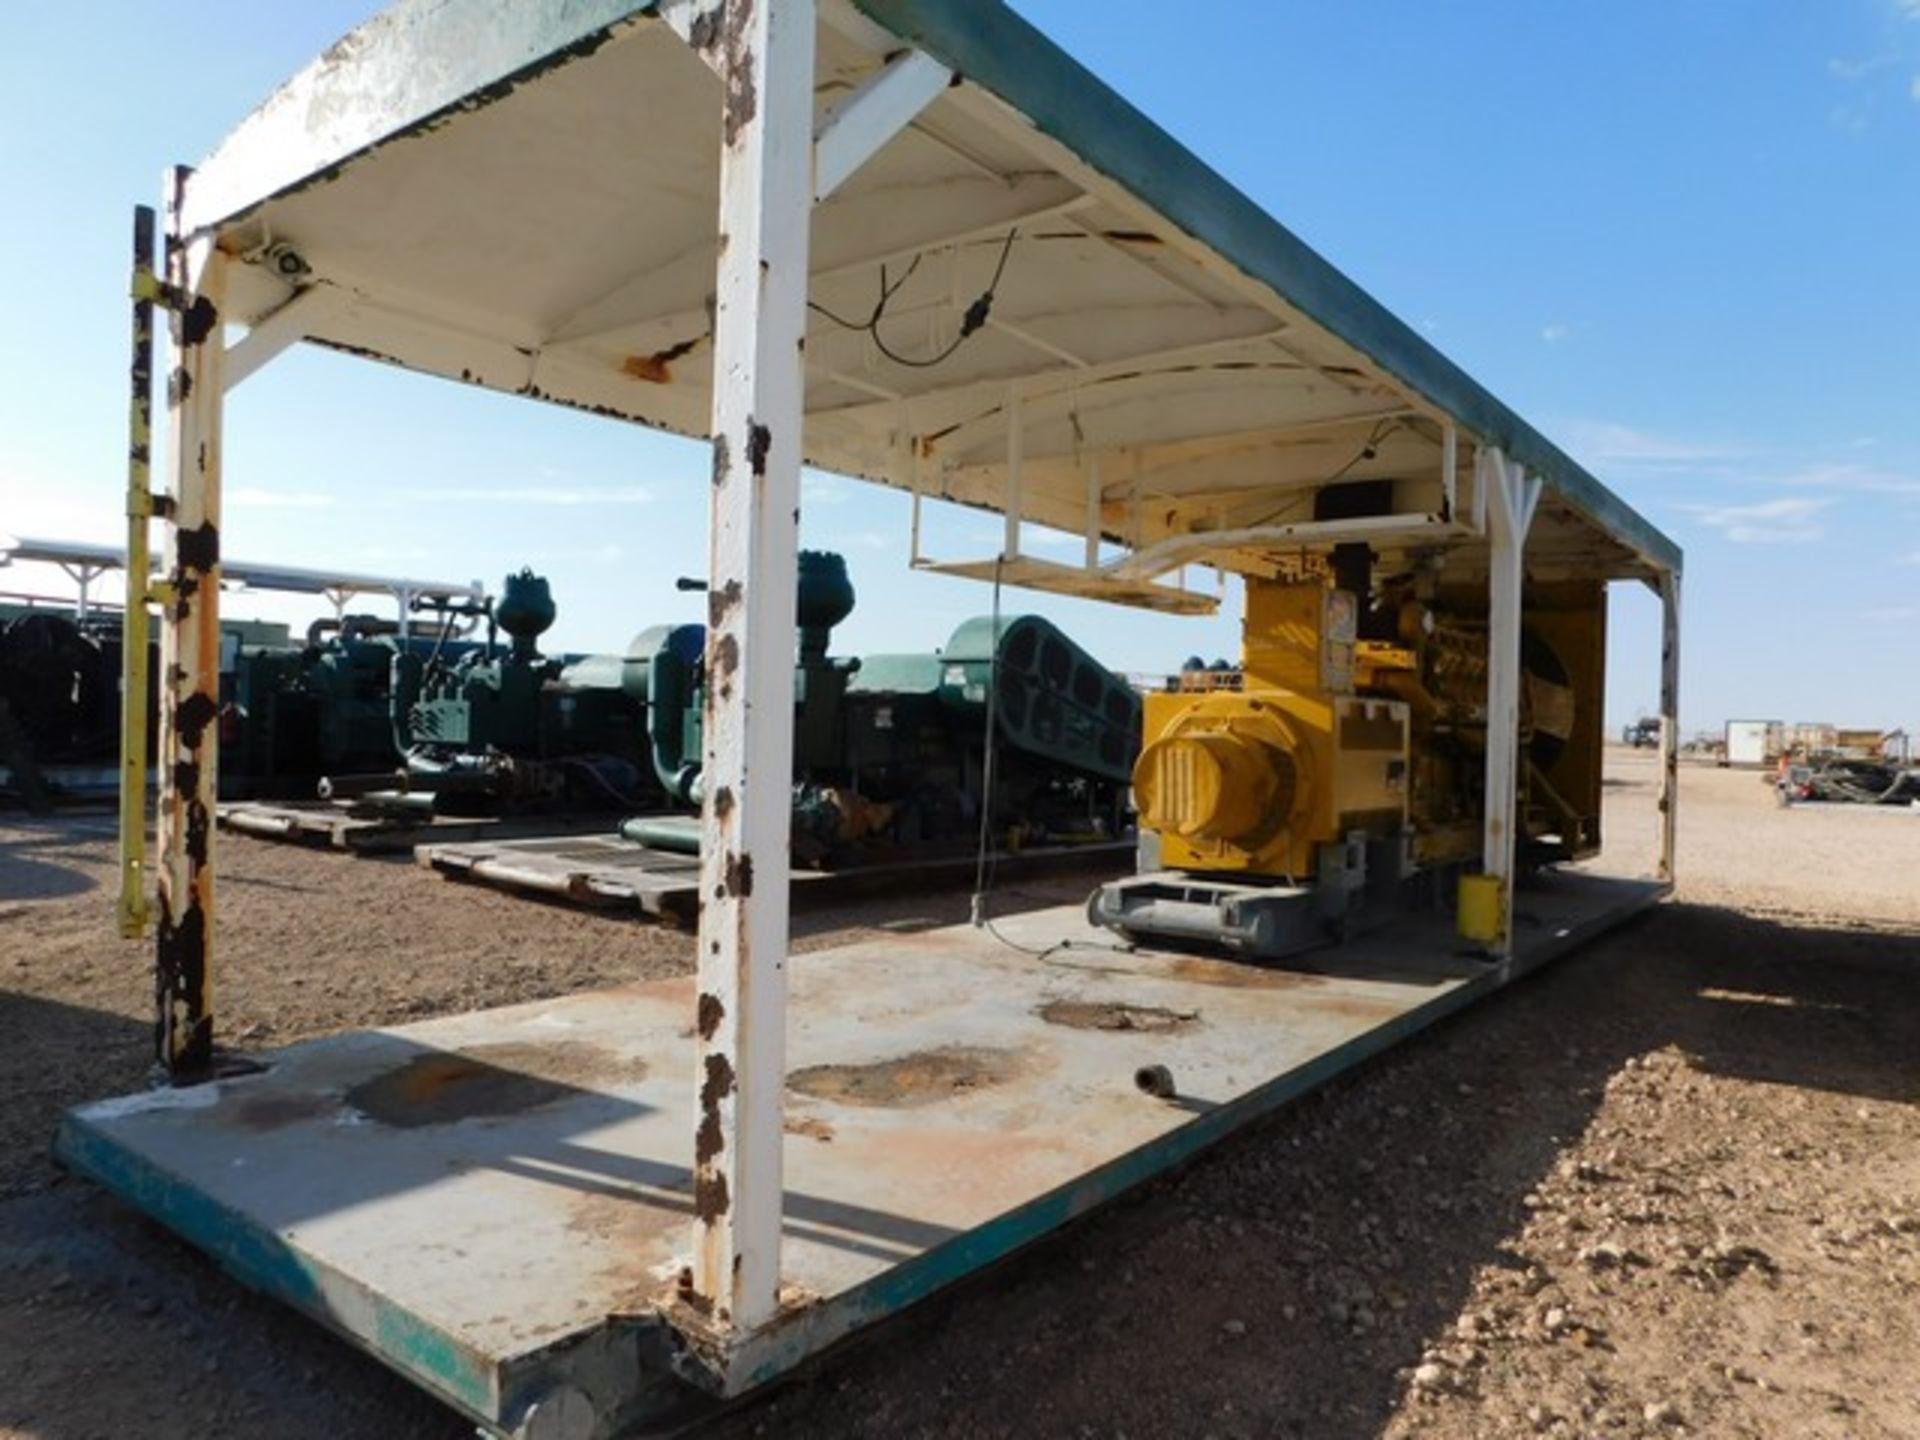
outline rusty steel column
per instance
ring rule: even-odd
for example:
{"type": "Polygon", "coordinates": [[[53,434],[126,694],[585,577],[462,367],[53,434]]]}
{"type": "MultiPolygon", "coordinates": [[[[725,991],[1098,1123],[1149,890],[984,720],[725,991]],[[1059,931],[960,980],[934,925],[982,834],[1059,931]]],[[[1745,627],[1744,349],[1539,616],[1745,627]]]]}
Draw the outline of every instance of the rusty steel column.
{"type": "Polygon", "coordinates": [[[799,486],[802,450],[803,370],[811,204],[815,21],[813,0],[726,0],[717,31],[703,30],[722,80],[723,104],[712,426],[713,439],[697,1031],[699,1105],[694,1148],[695,1255],[689,1300],[717,1326],[753,1327],[775,1314],[780,1278],[786,975],[799,486]]]}
{"type": "Polygon", "coordinates": [[[224,257],[209,239],[191,240],[180,232],[182,203],[190,171],[173,171],[167,197],[167,274],[171,289],[171,347],[168,377],[168,510],[161,603],[160,731],[158,753],[156,992],[158,1059],[174,1081],[192,1080],[207,1072],[213,1053],[212,963],[214,928],[213,842],[217,771],[220,637],[219,620],[222,378],[224,257]]]}
{"type": "Polygon", "coordinates": [[[1658,879],[1672,885],[1676,871],[1679,728],[1680,575],[1672,570],[1661,575],[1657,588],[1662,601],[1662,634],[1660,712],[1660,774],[1658,806],[1661,827],[1658,879]]]}

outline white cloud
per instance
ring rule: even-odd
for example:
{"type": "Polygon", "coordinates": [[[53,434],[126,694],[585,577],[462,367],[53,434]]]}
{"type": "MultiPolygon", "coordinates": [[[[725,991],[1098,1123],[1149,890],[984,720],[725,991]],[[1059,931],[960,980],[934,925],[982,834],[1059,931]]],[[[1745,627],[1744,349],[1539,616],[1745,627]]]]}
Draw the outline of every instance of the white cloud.
{"type": "Polygon", "coordinates": [[[1907,565],[1920,566],[1920,548],[1906,554],[1899,563],[1907,565]]]}
{"type": "Polygon", "coordinates": [[[414,562],[429,559],[434,554],[427,547],[420,545],[371,545],[357,552],[363,560],[378,563],[414,562]]]}
{"type": "Polygon", "coordinates": [[[1852,135],[1863,135],[1871,126],[1871,113],[1873,96],[1869,95],[1865,104],[1846,104],[1834,106],[1830,114],[1830,123],[1836,128],[1852,135]]]}
{"type": "Polygon", "coordinates": [[[1920,621],[1920,607],[1910,606],[1891,606],[1865,609],[1861,613],[1861,618],[1872,623],[1890,624],[1920,621]]]}
{"type": "Polygon", "coordinates": [[[644,486],[579,487],[524,485],[459,486],[403,491],[404,498],[426,502],[456,501],[507,502],[522,505],[564,507],[593,506],[627,506],[651,504],[657,497],[652,490],[644,486]]]}
{"type": "Polygon", "coordinates": [[[1677,439],[1609,421],[1577,420],[1565,427],[1567,448],[1578,458],[1595,467],[1630,467],[1654,470],[1695,468],[1736,459],[1749,453],[1738,447],[1677,439]]]}
{"type": "Polygon", "coordinates": [[[1023,548],[1031,549],[1084,551],[1085,538],[1080,535],[1044,527],[1029,527],[1023,530],[1022,539],[1023,548]]]}
{"type": "Polygon", "coordinates": [[[835,506],[847,503],[853,499],[852,488],[846,484],[827,477],[807,472],[802,479],[802,506],[835,506]]]}
{"type": "Polygon", "coordinates": [[[1878,70],[1898,62],[1900,57],[1893,53],[1884,53],[1857,60],[1837,58],[1828,59],[1827,66],[1829,74],[1838,79],[1848,82],[1858,80],[1878,70]]]}
{"type": "Polygon", "coordinates": [[[1920,103],[1920,73],[1916,73],[1910,82],[1909,91],[1910,98],[1916,103],[1920,103]]]}
{"type": "Polygon", "coordinates": [[[1775,482],[1793,489],[1815,488],[1884,495],[1920,495],[1920,475],[1850,462],[1811,465],[1779,475],[1775,482]]]}
{"type": "Polygon", "coordinates": [[[334,497],[323,493],[308,491],[281,491],[268,488],[242,486],[227,490],[223,497],[225,503],[244,508],[318,509],[331,507],[335,502],[334,497]]]}
{"type": "Polygon", "coordinates": [[[1571,333],[1569,325],[1555,322],[1544,325],[1540,332],[1540,339],[1549,344],[1557,342],[1567,337],[1571,333]]]}
{"type": "Polygon", "coordinates": [[[1789,496],[1754,503],[1730,505],[1688,504],[1676,507],[1696,518],[1701,524],[1718,531],[1730,542],[1739,544],[1806,543],[1819,539],[1825,531],[1817,517],[1834,502],[1830,497],[1805,497],[1789,496]]]}

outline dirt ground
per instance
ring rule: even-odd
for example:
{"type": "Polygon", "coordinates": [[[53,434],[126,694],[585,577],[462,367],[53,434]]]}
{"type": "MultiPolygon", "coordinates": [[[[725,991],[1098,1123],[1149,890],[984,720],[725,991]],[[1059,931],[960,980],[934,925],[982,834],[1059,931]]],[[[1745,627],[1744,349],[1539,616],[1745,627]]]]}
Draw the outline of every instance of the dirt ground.
{"type": "MultiPolygon", "coordinates": [[[[1677,901],[1438,1027],[1155,1184],[716,1423],[713,1437],[782,1436],[1483,1437],[1503,1434],[1920,1437],[1920,813],[1778,809],[1752,774],[1689,768],[1684,773],[1677,901]]],[[[320,1329],[246,1293],[168,1235],[51,1167],[45,1143],[61,1106],[139,1086],[150,1051],[148,949],[111,938],[112,843],[107,819],[0,820],[0,1436],[58,1440],[118,1436],[458,1437],[470,1428],[320,1329]]],[[[450,885],[410,866],[222,837],[220,1013],[228,1040],[247,1047],[676,972],[692,961],[686,936],[450,885]]],[[[964,915],[964,895],[902,898],[805,919],[802,947],[964,915]]],[[[1651,855],[1653,765],[1620,752],[1609,780],[1610,859],[1651,855]]],[[[1085,886],[1030,887],[1016,902],[1053,903],[1085,886]]]]}

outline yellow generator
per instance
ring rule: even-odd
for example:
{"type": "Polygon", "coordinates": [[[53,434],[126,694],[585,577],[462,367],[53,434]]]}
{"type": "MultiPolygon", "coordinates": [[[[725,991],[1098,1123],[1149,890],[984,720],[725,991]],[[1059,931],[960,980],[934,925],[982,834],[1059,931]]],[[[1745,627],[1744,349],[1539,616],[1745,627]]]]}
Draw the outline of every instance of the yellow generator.
{"type": "MultiPolygon", "coordinates": [[[[1480,854],[1484,789],[1486,625],[1471,589],[1450,594],[1409,581],[1366,600],[1327,576],[1291,581],[1249,579],[1240,670],[1188,670],[1173,689],[1145,696],[1143,748],[1133,775],[1142,841],[1141,874],[1103,886],[1089,901],[1091,918],[1124,934],[1204,943],[1268,959],[1322,944],[1448,892],[1462,865],[1480,854]]],[[[1522,652],[1522,857],[1532,865],[1592,854],[1599,844],[1600,681],[1604,659],[1604,604],[1597,584],[1531,594],[1522,652]]]]}

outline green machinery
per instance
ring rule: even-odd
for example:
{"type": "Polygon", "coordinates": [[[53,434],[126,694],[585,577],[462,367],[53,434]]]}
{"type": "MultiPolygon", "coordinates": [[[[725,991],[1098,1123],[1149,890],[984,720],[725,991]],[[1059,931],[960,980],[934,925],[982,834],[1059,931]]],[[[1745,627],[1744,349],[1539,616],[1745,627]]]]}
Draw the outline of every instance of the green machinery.
{"type": "Polygon", "coordinates": [[[404,799],[387,792],[386,803],[441,809],[487,809],[507,806],[626,807],[652,800],[655,790],[644,763],[649,666],[631,656],[546,657],[537,643],[558,616],[547,580],[525,569],[505,579],[498,598],[480,609],[488,625],[487,643],[450,659],[442,650],[397,652],[392,661],[389,699],[394,737],[405,763],[404,799]],[[501,631],[509,638],[504,652],[497,642],[501,631]]]}
{"type": "Polygon", "coordinates": [[[308,630],[304,647],[290,648],[282,644],[237,646],[221,714],[222,791],[231,794],[291,793],[308,790],[321,775],[393,766],[396,754],[389,696],[391,670],[395,655],[405,648],[396,623],[364,614],[317,621],[308,630]]]}
{"type": "MultiPolygon", "coordinates": [[[[851,614],[856,597],[842,556],[808,551],[799,556],[794,710],[796,858],[815,862],[869,845],[963,843],[978,835],[991,758],[992,813],[1002,840],[1110,836],[1120,831],[1140,722],[1139,702],[1130,688],[1042,618],[1024,616],[966,621],[941,651],[845,658],[829,654],[831,631],[851,614]]],[[[557,616],[547,581],[526,570],[507,579],[497,601],[475,612],[489,621],[488,640],[452,658],[377,637],[389,671],[384,700],[398,766],[330,777],[321,791],[378,810],[478,813],[535,808],[610,808],[645,813],[622,827],[635,840],[681,851],[697,848],[705,692],[704,626],[667,623],[640,632],[624,653],[549,659],[537,647],[557,616]]]]}
{"type": "MultiPolygon", "coordinates": [[[[1141,706],[1133,690],[1047,621],[1031,615],[966,621],[940,651],[839,658],[827,654],[829,631],[852,611],[855,596],[840,555],[803,551],[800,557],[799,650],[795,674],[794,855],[803,862],[824,860],[875,843],[923,847],[972,841],[981,828],[980,796],[989,793],[996,838],[1012,842],[1114,836],[1121,831],[1132,760],[1138,749],[1141,706]],[[991,721],[991,782],[987,743],[991,721]]],[[[661,702],[652,710],[656,774],[669,797],[690,809],[698,807],[702,682],[697,668],[664,653],[653,661],[661,702]]],[[[685,819],[652,817],[627,822],[622,833],[656,847],[689,850],[697,847],[697,827],[685,819]]]]}

